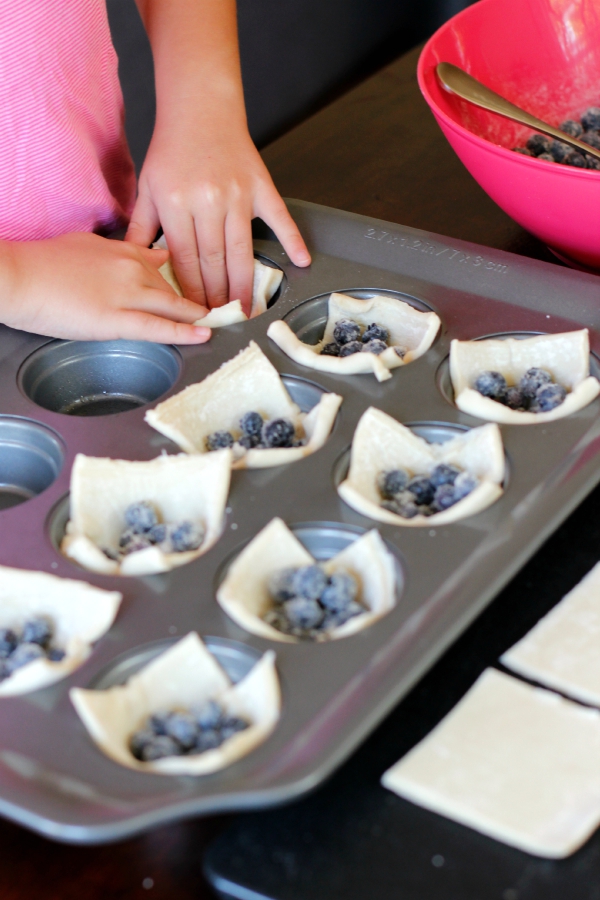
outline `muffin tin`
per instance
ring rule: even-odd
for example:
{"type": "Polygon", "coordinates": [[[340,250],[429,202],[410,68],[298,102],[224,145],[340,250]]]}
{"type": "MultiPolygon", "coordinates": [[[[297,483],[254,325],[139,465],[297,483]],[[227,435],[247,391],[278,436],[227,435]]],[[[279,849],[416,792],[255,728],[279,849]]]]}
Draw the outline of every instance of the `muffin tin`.
{"type": "Polygon", "coordinates": [[[4,328],[0,330],[0,564],[47,571],[123,592],[124,600],[115,624],[77,673],[46,690],[2,701],[0,768],[0,814],[56,839],[84,843],[118,839],[165,821],[214,811],[263,807],[294,798],[315,786],[343,761],[600,479],[600,400],[566,420],[527,427],[501,427],[508,464],[505,491],[500,500],[479,515],[445,527],[413,529],[381,525],[356,514],[339,499],[335,489],[348,464],[348,451],[358,418],[371,404],[433,441],[482,424],[453,407],[446,374],[449,339],[590,328],[591,348],[600,353],[600,295],[597,278],[469,244],[293,200],[289,206],[314,256],[309,270],[295,269],[265,226],[256,229],[256,251],[286,272],[283,290],[264,316],[216,331],[209,344],[178,349],[125,341],[101,343],[60,342],[4,328]],[[234,471],[224,532],[219,542],[200,559],[167,573],[137,578],[108,577],[82,571],[59,553],[58,546],[67,515],[70,468],[76,453],[144,461],[178,448],[143,422],[143,406],[200,380],[252,341],[256,341],[283,376],[289,391],[304,410],[313,406],[323,389],[343,394],[344,401],[329,440],[319,452],[287,467],[234,471]],[[68,700],[70,686],[103,687],[122,682],[161,649],[193,629],[200,633],[233,679],[241,677],[268,647],[275,648],[284,701],[279,726],[266,743],[228,769],[200,778],[141,774],[116,765],[94,746],[68,700]],[[327,558],[375,526],[397,560],[397,605],[386,617],[352,637],[333,642],[289,644],[271,642],[244,632],[225,616],[215,600],[215,590],[234,556],[273,516],[281,516],[316,558],[327,558]],[[443,326],[430,351],[380,384],[373,375],[335,376],[298,367],[265,336],[269,322],[282,317],[308,341],[316,338],[326,318],[324,299],[330,291],[391,292],[420,309],[434,309],[443,326]]]}

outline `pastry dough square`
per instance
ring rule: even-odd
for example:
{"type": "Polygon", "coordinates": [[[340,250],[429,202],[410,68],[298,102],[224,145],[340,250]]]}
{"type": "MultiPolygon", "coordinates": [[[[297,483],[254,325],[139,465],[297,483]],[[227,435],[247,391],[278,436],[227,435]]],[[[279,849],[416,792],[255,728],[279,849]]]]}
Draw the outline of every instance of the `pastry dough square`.
{"type": "Polygon", "coordinates": [[[141,772],[170,775],[203,775],[226,767],[247,754],[265,740],[274,729],[279,718],[281,701],[274,651],[267,651],[242,680],[232,685],[227,675],[196,633],[192,632],[157,657],[129,679],[126,684],[100,690],[71,689],[70,697],[89,734],[103,752],[118,763],[141,772]],[[250,723],[249,727],[228,739],[218,748],[196,755],[173,756],[150,762],[138,761],[128,748],[129,738],[151,714],[172,709],[200,707],[209,700],[216,700],[224,707],[228,715],[241,717],[250,723]]]}
{"type": "Polygon", "coordinates": [[[423,355],[430,347],[440,327],[440,318],[433,312],[421,312],[405,302],[389,296],[375,295],[368,299],[355,298],[342,293],[331,293],[328,304],[328,316],[323,339],[315,345],[306,344],[300,340],[284,320],[272,321],[266,334],[292,359],[299,364],[320,371],[344,375],[373,372],[379,382],[391,378],[390,369],[408,364],[423,355]],[[322,347],[333,340],[333,332],[336,322],[345,317],[361,325],[367,326],[374,322],[387,328],[390,333],[390,346],[380,355],[361,352],[342,358],[319,354],[322,347]],[[402,358],[395,351],[394,346],[402,346],[408,351],[402,358]]]}
{"type": "Polygon", "coordinates": [[[573,590],[568,593],[529,633],[502,656],[501,662],[516,673],[555,689],[585,703],[600,707],[600,563],[598,563],[573,590]]]}
{"type": "Polygon", "coordinates": [[[390,416],[370,406],[359,421],[352,442],[350,467],[346,479],[338,486],[338,493],[346,503],[361,514],[386,523],[409,527],[421,527],[448,524],[478,513],[496,501],[501,495],[505,469],[505,459],[500,430],[494,423],[469,430],[444,443],[429,443],[390,416]],[[411,519],[404,518],[382,507],[376,479],[380,473],[403,467],[413,475],[429,475],[435,466],[441,463],[456,465],[481,479],[480,484],[468,495],[448,509],[428,517],[420,514],[411,519]]]}
{"type": "Polygon", "coordinates": [[[464,341],[452,340],[450,351],[450,372],[457,408],[479,418],[506,424],[538,424],[563,418],[587,406],[600,393],[600,384],[596,378],[589,375],[589,337],[587,328],[578,331],[543,335],[522,339],[511,338],[464,341]],[[551,411],[539,413],[513,410],[499,402],[482,395],[471,386],[483,371],[498,371],[505,377],[509,385],[516,385],[528,369],[533,367],[539,367],[549,371],[555,381],[568,391],[565,401],[551,411]]]}
{"type": "Polygon", "coordinates": [[[333,425],[343,397],[333,393],[324,393],[318,403],[307,413],[303,413],[290,397],[277,371],[254,341],[246,348],[198,384],[191,385],[146,413],[145,420],[154,428],[176,443],[188,454],[206,454],[205,440],[208,435],[219,430],[235,431],[242,415],[253,410],[257,411],[266,419],[282,417],[290,419],[300,432],[304,432],[307,441],[303,446],[287,448],[254,448],[246,451],[236,443],[234,468],[250,468],[267,467],[290,463],[311,454],[324,445],[333,425]]]}
{"type": "Polygon", "coordinates": [[[563,699],[554,693],[531,686],[493,669],[487,669],[459,703],[426,738],[383,775],[382,784],[404,798],[526,852],[549,858],[561,858],[575,852],[600,824],[600,712],[563,699]]]}

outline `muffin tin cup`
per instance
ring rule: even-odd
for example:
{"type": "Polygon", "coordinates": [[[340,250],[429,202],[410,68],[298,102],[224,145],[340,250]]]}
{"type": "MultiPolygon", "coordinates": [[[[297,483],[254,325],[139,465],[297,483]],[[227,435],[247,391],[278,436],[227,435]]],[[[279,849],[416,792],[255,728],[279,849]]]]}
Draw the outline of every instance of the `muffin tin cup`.
{"type": "Polygon", "coordinates": [[[37,568],[124,592],[119,616],[84,665],[63,682],[34,694],[2,701],[3,745],[0,751],[0,814],[59,840],[84,843],[115,840],[170,820],[221,810],[257,808],[295,798],[330,775],[600,479],[600,400],[567,419],[532,429],[501,426],[510,473],[502,498],[478,515],[446,526],[411,529],[375,523],[343,504],[336,491],[359,418],[370,405],[411,426],[421,437],[435,441],[483,423],[455,409],[439,385],[451,338],[467,339],[486,334],[547,332],[589,327],[592,350],[600,351],[600,311],[596,278],[395,225],[293,201],[289,207],[308,243],[314,263],[307,269],[295,269],[265,225],[256,228],[255,252],[283,268],[286,281],[275,304],[256,319],[216,331],[208,344],[178,349],[134,342],[51,342],[5,329],[0,335],[0,481],[37,497],[0,515],[9,540],[0,542],[0,564],[37,568]],[[125,405],[147,404],[206,377],[255,340],[277,368],[294,400],[307,412],[326,390],[345,397],[329,439],[318,452],[288,466],[234,472],[222,537],[205,555],[168,573],[126,579],[89,573],[69,562],[58,549],[68,514],[68,467],[76,453],[140,460],[179,450],[144,423],[142,408],[113,414],[125,405]],[[103,688],[121,682],[159,651],[192,630],[208,636],[224,666],[247,665],[274,648],[284,700],[281,719],[268,741],[229,767],[206,777],[167,777],[140,773],[118,766],[93,744],[69,701],[70,686],[103,688]],[[286,644],[250,634],[226,616],[214,597],[229,561],[277,515],[283,519],[318,560],[376,527],[397,563],[397,604],[386,616],[343,640],[286,644]],[[341,376],[308,370],[292,362],[265,334],[270,323],[284,316],[297,333],[316,340],[329,292],[349,290],[354,294],[389,293],[441,316],[442,330],[428,352],[381,384],[371,375],[341,376]],[[2,473],[2,459],[9,460],[14,423],[21,429],[24,461],[33,451],[32,480],[2,473]],[[71,415],[86,408],[88,412],[114,413],[93,417],[71,415]],[[50,439],[40,450],[38,436],[50,439]]]}

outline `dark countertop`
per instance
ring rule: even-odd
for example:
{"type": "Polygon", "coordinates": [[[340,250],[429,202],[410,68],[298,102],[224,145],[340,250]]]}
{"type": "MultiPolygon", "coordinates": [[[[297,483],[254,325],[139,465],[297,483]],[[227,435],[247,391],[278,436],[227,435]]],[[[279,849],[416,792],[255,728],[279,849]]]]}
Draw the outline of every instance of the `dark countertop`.
{"type": "MultiPolygon", "coordinates": [[[[340,208],[553,262],[550,252],[500,211],[471,178],[444,139],[419,92],[415,73],[418,50],[412,51],[268,147],[263,155],[282,194],[340,208]]],[[[246,834],[263,885],[285,875],[286,897],[309,898],[311,881],[289,877],[285,854],[276,865],[272,856],[261,855],[258,840],[268,834],[278,814],[306,822],[335,801],[341,838],[344,824],[351,828],[353,799],[347,787],[366,777],[375,784],[381,772],[435,723],[476,678],[478,673],[554,604],[597,560],[600,530],[593,517],[600,495],[598,490],[574,514],[364,746],[320,792],[284,811],[236,817],[232,841],[246,834]],[[390,756],[387,735],[403,735],[390,756]]],[[[110,898],[169,900],[199,900],[213,896],[202,874],[203,853],[208,843],[233,818],[221,817],[180,823],[116,845],[83,848],[57,845],[9,823],[0,823],[0,835],[5,863],[0,869],[1,900],[106,900],[110,898]]],[[[348,844],[341,839],[324,863],[336,876],[330,884],[330,898],[351,896],[342,890],[348,844]]],[[[414,898],[475,897],[460,880],[438,894],[419,888],[414,898]]],[[[503,900],[521,900],[509,886],[503,900]]],[[[376,809],[369,795],[364,795],[369,808],[376,809]]],[[[355,895],[368,897],[365,885],[355,895]]],[[[478,900],[503,894],[478,894],[478,900]]],[[[322,870],[317,864],[313,871],[318,879],[322,870]]],[[[403,870],[412,857],[402,857],[403,870]]],[[[384,881],[385,890],[398,886],[384,881]]],[[[461,835],[453,843],[460,850],[461,835]]],[[[482,850],[476,841],[472,853],[482,850]]],[[[414,896],[391,892],[389,896],[414,896]]],[[[562,896],[575,897],[566,889],[562,896]]]]}

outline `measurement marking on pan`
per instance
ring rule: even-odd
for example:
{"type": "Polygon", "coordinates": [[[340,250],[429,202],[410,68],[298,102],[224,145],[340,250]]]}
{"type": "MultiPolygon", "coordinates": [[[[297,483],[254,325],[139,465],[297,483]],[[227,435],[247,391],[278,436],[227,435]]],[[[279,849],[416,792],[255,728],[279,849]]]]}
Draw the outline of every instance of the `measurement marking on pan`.
{"type": "Polygon", "coordinates": [[[436,257],[440,257],[460,263],[475,267],[483,266],[486,270],[500,274],[505,274],[508,269],[507,265],[495,262],[479,254],[475,255],[468,254],[461,250],[441,245],[431,241],[408,237],[400,234],[373,228],[368,228],[364,235],[365,238],[370,239],[427,254],[436,257]]]}

